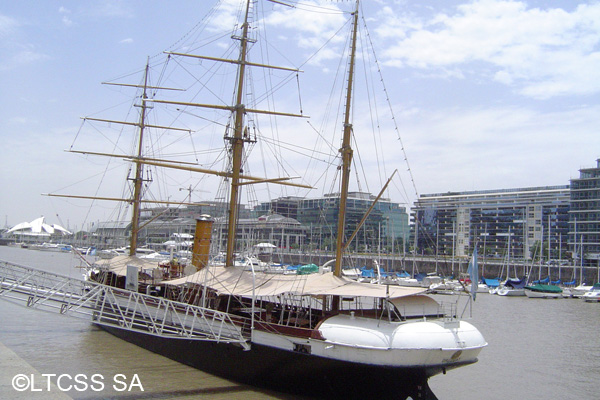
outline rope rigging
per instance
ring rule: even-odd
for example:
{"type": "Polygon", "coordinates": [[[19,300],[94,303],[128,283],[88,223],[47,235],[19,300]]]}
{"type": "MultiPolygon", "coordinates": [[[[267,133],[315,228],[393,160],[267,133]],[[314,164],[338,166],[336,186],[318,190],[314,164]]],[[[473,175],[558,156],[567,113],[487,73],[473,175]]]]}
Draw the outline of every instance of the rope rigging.
{"type": "MultiPolygon", "coordinates": [[[[377,66],[377,70],[385,97],[387,104],[391,114],[394,127],[394,131],[396,132],[397,136],[403,156],[407,166],[407,171],[409,174],[412,186],[414,190],[415,195],[418,199],[418,192],[414,178],[408,159],[406,152],[393,110],[389,96],[387,88],[384,81],[380,63],[374,51],[374,47],[371,38],[371,36],[366,25],[366,22],[363,17],[362,19],[367,38],[369,42],[374,58],[375,65],[377,66]]],[[[407,194],[406,189],[403,193],[407,194]]],[[[411,197],[407,195],[407,199],[411,197]]],[[[402,184],[402,185],[404,189],[404,185],[402,184]]]]}

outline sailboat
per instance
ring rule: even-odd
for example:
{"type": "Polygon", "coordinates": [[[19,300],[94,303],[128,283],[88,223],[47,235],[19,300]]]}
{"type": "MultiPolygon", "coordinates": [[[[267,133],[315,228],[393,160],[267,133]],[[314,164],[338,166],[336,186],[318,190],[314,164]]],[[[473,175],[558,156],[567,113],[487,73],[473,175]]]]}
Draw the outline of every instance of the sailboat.
{"type": "MultiPolygon", "coordinates": [[[[324,397],[417,399],[436,399],[428,385],[428,378],[455,368],[475,363],[480,352],[487,344],[477,328],[448,311],[426,294],[426,288],[359,283],[343,276],[342,268],[348,257],[343,254],[348,245],[345,232],[345,214],[352,163],[352,95],[360,4],[349,14],[352,26],[347,74],[342,143],[339,152],[341,180],[335,258],[319,268],[319,272],[305,275],[268,274],[235,266],[236,236],[241,191],[243,187],[268,183],[307,187],[290,181],[288,177],[260,178],[247,174],[245,167],[245,146],[253,139],[246,123],[249,115],[304,116],[280,112],[252,109],[243,103],[249,71],[254,68],[292,70],[249,61],[251,16],[256,1],[249,1],[244,4],[239,30],[231,37],[239,43],[239,55],[230,59],[170,52],[168,58],[180,57],[206,63],[226,63],[238,66],[233,104],[227,106],[149,98],[145,75],[139,126],[141,133],[148,124],[144,115],[150,103],[223,110],[232,113],[232,124],[227,126],[226,141],[229,160],[225,171],[216,171],[185,164],[147,158],[140,153],[130,158],[137,170],[132,203],[134,207],[129,258],[110,273],[123,279],[108,280],[95,273],[84,287],[84,294],[70,297],[78,302],[78,310],[89,310],[93,323],[114,335],[149,350],[210,373],[243,383],[285,392],[324,397]],[[176,279],[139,281],[143,267],[134,263],[140,220],[142,164],[226,177],[229,192],[228,225],[224,266],[210,263],[211,236],[214,219],[206,215],[198,217],[192,260],[196,272],[176,279]]],[[[60,308],[62,314],[70,314],[70,303],[60,308]]]]}

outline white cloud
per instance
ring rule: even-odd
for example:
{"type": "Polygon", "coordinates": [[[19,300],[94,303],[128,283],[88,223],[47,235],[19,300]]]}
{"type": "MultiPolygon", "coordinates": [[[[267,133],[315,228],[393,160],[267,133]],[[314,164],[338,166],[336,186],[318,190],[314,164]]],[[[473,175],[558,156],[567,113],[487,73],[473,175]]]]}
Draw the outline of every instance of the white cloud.
{"type": "Polygon", "coordinates": [[[239,2],[232,0],[226,0],[222,1],[215,17],[210,19],[208,23],[208,29],[213,32],[216,31],[231,30],[232,27],[235,26],[238,21],[238,15],[241,11],[239,6],[239,2]]]}
{"type": "Polygon", "coordinates": [[[28,119],[24,117],[16,116],[14,116],[9,119],[9,123],[17,125],[26,125],[28,122],[29,124],[29,119],[28,119]]]}
{"type": "Polygon", "coordinates": [[[48,55],[31,50],[23,50],[11,56],[7,61],[3,62],[0,66],[0,71],[5,71],[10,70],[34,63],[43,60],[51,58],[48,55]]]}
{"type": "Polygon", "coordinates": [[[130,5],[129,5],[124,2],[110,0],[95,4],[94,4],[92,8],[89,10],[90,14],[103,17],[108,17],[129,18],[133,17],[134,13],[130,5]]]}
{"type": "Polygon", "coordinates": [[[449,190],[469,190],[568,184],[569,176],[565,170],[575,172],[582,162],[593,162],[598,156],[597,146],[582,146],[582,142],[592,144],[597,142],[597,128],[600,124],[600,107],[576,107],[559,111],[539,111],[516,106],[472,109],[453,108],[434,111],[420,110],[415,114],[403,117],[400,122],[403,138],[413,170],[418,172],[417,186],[422,193],[428,193],[449,190]],[[427,154],[427,157],[413,157],[417,154],[427,154]]]}
{"type": "Polygon", "coordinates": [[[454,14],[438,14],[426,20],[420,20],[411,15],[395,15],[390,8],[383,8],[379,16],[385,19],[389,29],[380,28],[377,33],[383,39],[401,38],[383,53],[388,65],[434,70],[461,67],[466,71],[470,63],[485,63],[495,70],[490,77],[500,83],[511,86],[523,95],[536,98],[547,98],[559,95],[574,95],[597,93],[600,89],[600,54],[597,49],[600,42],[600,4],[581,4],[571,12],[556,8],[541,9],[528,7],[524,2],[491,0],[482,0],[458,6],[454,14]]]}
{"type": "Polygon", "coordinates": [[[47,54],[38,51],[35,45],[24,42],[22,28],[23,24],[16,19],[2,15],[0,15],[0,47],[2,50],[0,53],[0,71],[7,71],[22,67],[36,62],[50,58],[47,54]]]}
{"type": "MultiPolygon", "coordinates": [[[[279,28],[283,27],[289,32],[297,32],[291,38],[297,42],[299,47],[306,49],[312,52],[316,51],[328,41],[334,44],[338,44],[343,43],[343,39],[334,35],[344,24],[348,19],[337,6],[326,2],[307,2],[296,8],[291,8],[280,6],[265,19],[265,25],[279,28]]],[[[342,50],[330,47],[320,52],[317,57],[310,60],[311,64],[320,65],[321,61],[338,58],[342,50]]]]}
{"type": "Polygon", "coordinates": [[[308,2],[303,4],[303,8],[294,8],[282,7],[269,15],[266,21],[267,25],[278,26],[282,26],[291,30],[309,33],[316,37],[330,37],[344,22],[345,18],[340,10],[330,3],[324,3],[308,2]],[[313,7],[326,7],[332,11],[322,12],[315,12],[316,8],[310,8],[313,7]]]}
{"type": "Polygon", "coordinates": [[[18,28],[19,24],[16,20],[10,17],[4,15],[0,15],[0,39],[2,39],[13,34],[17,28],[18,28]]]}

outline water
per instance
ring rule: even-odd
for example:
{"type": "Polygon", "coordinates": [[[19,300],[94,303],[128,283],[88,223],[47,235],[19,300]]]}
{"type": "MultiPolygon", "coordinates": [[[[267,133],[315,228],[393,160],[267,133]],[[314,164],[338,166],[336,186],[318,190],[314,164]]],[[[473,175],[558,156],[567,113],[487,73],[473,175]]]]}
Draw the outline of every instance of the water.
{"type": "Polygon", "coordinates": [[[430,379],[430,386],[440,399],[529,399],[578,399],[595,398],[600,388],[600,303],[586,303],[579,299],[530,299],[526,297],[506,297],[479,293],[474,305],[472,322],[482,333],[489,344],[481,353],[479,362],[475,365],[451,371],[445,376],[437,376],[430,379]]]}
{"type": "MultiPolygon", "coordinates": [[[[600,304],[583,302],[577,299],[536,299],[504,297],[479,294],[473,308],[471,322],[481,331],[490,345],[481,352],[479,362],[430,379],[430,386],[440,400],[459,400],[471,399],[502,400],[509,398],[529,399],[579,399],[594,398],[600,389],[600,304]]],[[[122,341],[84,321],[76,320],[56,314],[35,311],[0,301],[0,341],[39,371],[48,374],[84,374],[88,377],[100,373],[104,378],[102,391],[68,391],[68,395],[76,399],[230,399],[234,398],[255,399],[294,399],[294,397],[257,389],[215,377],[169,360],[122,341]],[[133,385],[131,391],[118,391],[130,384],[136,374],[144,391],[133,385]],[[122,384],[113,381],[114,374],[123,374],[122,384]]],[[[79,278],[78,262],[70,254],[45,252],[0,246],[0,259],[49,270],[79,278]]],[[[30,398],[44,398],[44,394],[35,392],[30,398]]],[[[448,297],[440,295],[439,300],[449,301],[448,297]]],[[[0,382],[4,386],[11,382],[0,382]]]]}

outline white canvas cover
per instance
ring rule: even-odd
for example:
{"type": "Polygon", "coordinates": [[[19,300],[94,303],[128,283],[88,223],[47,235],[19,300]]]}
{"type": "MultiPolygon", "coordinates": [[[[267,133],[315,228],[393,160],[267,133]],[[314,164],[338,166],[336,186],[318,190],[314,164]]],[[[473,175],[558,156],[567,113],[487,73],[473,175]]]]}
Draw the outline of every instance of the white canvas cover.
{"type": "Polygon", "coordinates": [[[259,243],[254,246],[254,247],[259,248],[272,249],[276,248],[276,246],[270,243],[265,242],[263,243],[259,243]]]}
{"type": "Polygon", "coordinates": [[[158,263],[142,259],[136,256],[120,255],[109,259],[104,259],[97,261],[94,265],[120,276],[126,276],[127,272],[127,265],[136,266],[139,270],[147,270],[159,268],[158,263]]]}
{"type": "Polygon", "coordinates": [[[360,296],[382,298],[393,298],[407,296],[426,292],[424,288],[379,285],[375,284],[361,283],[342,277],[336,277],[331,273],[304,275],[287,275],[258,272],[253,275],[251,271],[245,271],[239,268],[231,267],[227,268],[211,266],[187,277],[169,281],[161,282],[170,285],[204,284],[220,294],[229,294],[247,297],[254,295],[261,297],[266,296],[273,296],[288,293],[311,295],[335,295],[353,297],[360,296]]]}

